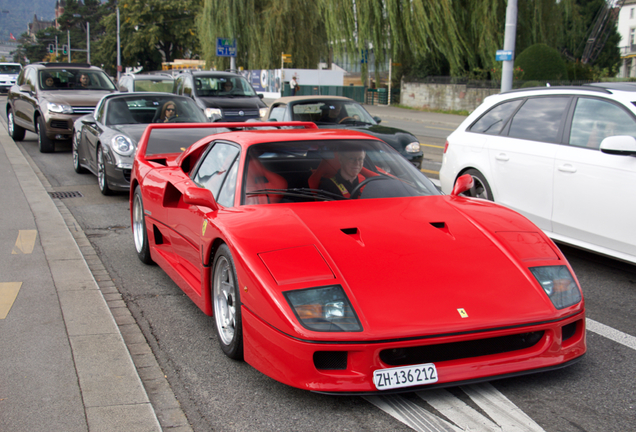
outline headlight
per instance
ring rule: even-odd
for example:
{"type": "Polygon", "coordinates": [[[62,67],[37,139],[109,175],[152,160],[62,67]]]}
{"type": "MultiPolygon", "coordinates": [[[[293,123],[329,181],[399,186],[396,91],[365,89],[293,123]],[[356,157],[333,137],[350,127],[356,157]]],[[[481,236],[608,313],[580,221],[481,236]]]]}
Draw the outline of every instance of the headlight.
{"type": "Polygon", "coordinates": [[[117,153],[123,156],[128,156],[133,153],[135,148],[133,142],[128,137],[121,135],[115,135],[111,140],[111,148],[117,153]]]}
{"type": "Polygon", "coordinates": [[[579,289],[571,274],[566,266],[543,266],[541,267],[532,267],[530,270],[538,281],[556,308],[561,309],[581,302],[581,294],[579,289]]]}
{"type": "Polygon", "coordinates": [[[341,286],[328,286],[326,287],[289,291],[283,293],[300,322],[306,328],[314,331],[331,332],[346,332],[361,331],[362,328],[356,314],[343,290],[341,286]]]}
{"type": "Polygon", "coordinates": [[[409,153],[415,153],[420,152],[420,143],[418,142],[412,142],[405,147],[405,151],[409,153]]]}
{"type": "Polygon", "coordinates": [[[260,118],[264,118],[267,114],[268,110],[268,108],[259,108],[260,118]]]}
{"type": "Polygon", "coordinates": [[[217,119],[222,117],[222,113],[221,109],[215,108],[205,108],[204,112],[205,112],[206,117],[208,117],[208,119],[213,119],[211,120],[217,119]]]}
{"type": "Polygon", "coordinates": [[[57,103],[48,102],[48,108],[49,112],[60,113],[71,114],[73,113],[73,109],[70,105],[57,103]]]}

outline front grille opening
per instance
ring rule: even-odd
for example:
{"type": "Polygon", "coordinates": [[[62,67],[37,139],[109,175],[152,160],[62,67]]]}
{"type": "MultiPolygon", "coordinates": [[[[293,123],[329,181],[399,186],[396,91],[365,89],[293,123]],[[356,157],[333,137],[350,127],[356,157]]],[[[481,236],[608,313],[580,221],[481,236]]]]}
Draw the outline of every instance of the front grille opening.
{"type": "Polygon", "coordinates": [[[427,363],[432,363],[497,354],[520,350],[535,346],[543,337],[544,331],[533,332],[492,338],[442,344],[384,350],[380,353],[380,359],[385,363],[392,366],[398,366],[427,363]]]}
{"type": "Polygon", "coordinates": [[[347,370],[347,351],[318,351],[314,353],[313,358],[315,367],[320,370],[347,370]]]}
{"type": "Polygon", "coordinates": [[[131,174],[131,169],[122,169],[124,178],[127,182],[130,182],[131,174]]]}
{"type": "Polygon", "coordinates": [[[51,120],[50,125],[52,128],[61,129],[69,129],[69,124],[67,121],[63,120],[51,120]]]}
{"type": "Polygon", "coordinates": [[[83,195],[78,191],[73,191],[69,192],[49,192],[50,197],[53,198],[61,199],[66,198],[70,198],[83,197],[83,195]]]}
{"type": "Polygon", "coordinates": [[[573,322],[562,327],[562,342],[564,342],[574,336],[577,326],[577,322],[573,322]]]}

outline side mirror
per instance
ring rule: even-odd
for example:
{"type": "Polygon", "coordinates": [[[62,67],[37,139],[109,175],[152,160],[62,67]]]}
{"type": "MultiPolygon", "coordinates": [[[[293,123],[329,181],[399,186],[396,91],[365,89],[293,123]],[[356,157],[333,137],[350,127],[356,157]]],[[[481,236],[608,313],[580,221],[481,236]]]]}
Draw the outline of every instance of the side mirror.
{"type": "Polygon", "coordinates": [[[457,179],[450,196],[456,196],[470,189],[474,186],[474,181],[471,175],[467,174],[464,174],[457,179]]]}
{"type": "Polygon", "coordinates": [[[636,156],[636,139],[632,136],[626,136],[620,135],[618,136],[614,136],[608,137],[602,140],[600,147],[601,152],[608,154],[615,155],[621,155],[628,156],[626,155],[636,156]]]}
{"type": "Polygon", "coordinates": [[[81,121],[83,124],[90,125],[95,125],[96,121],[94,117],[91,115],[87,115],[87,116],[81,119],[81,121]]]}
{"type": "Polygon", "coordinates": [[[257,96],[261,99],[265,98],[264,97],[264,94],[258,94],[257,96]]]}
{"type": "Polygon", "coordinates": [[[381,119],[380,117],[376,116],[374,116],[373,119],[379,124],[380,124],[382,120],[381,119]]]}
{"type": "Polygon", "coordinates": [[[207,189],[196,187],[191,187],[186,189],[183,195],[184,203],[203,207],[207,207],[214,211],[218,210],[218,206],[215,200],[211,191],[207,189]]]}
{"type": "Polygon", "coordinates": [[[30,94],[34,93],[33,92],[32,87],[28,84],[24,84],[19,87],[19,88],[21,92],[26,92],[30,94]]]}

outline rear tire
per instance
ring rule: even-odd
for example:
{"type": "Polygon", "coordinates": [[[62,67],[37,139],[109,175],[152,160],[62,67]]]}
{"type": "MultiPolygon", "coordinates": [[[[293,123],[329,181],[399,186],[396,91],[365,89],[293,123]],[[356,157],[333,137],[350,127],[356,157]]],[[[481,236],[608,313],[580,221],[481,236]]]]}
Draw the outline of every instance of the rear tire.
{"type": "Polygon", "coordinates": [[[96,155],[97,165],[97,171],[98,185],[100,190],[103,195],[107,196],[112,195],[112,191],[109,186],[108,181],[104,157],[101,145],[97,149],[96,155]]]}
{"type": "Polygon", "coordinates": [[[43,117],[39,116],[37,120],[38,143],[39,147],[39,151],[42,153],[51,153],[55,151],[55,142],[46,136],[46,125],[43,117]]]}
{"type": "Polygon", "coordinates": [[[25,134],[25,129],[15,124],[15,119],[11,108],[9,108],[7,114],[7,119],[9,134],[14,141],[23,141],[25,134]]]}
{"type": "Polygon", "coordinates": [[[472,188],[460,195],[464,196],[486,199],[494,202],[494,197],[492,193],[491,189],[484,175],[479,171],[474,169],[470,169],[462,174],[469,174],[473,178],[474,184],[472,188]]]}
{"type": "Polygon", "coordinates": [[[147,232],[143,202],[140,186],[137,186],[134,192],[133,198],[132,219],[132,226],[135,248],[139,259],[145,264],[152,264],[153,262],[151,257],[147,232]]]}
{"type": "Polygon", "coordinates": [[[87,170],[81,166],[78,145],[79,147],[76,137],[76,133],[77,132],[73,131],[72,140],[72,153],[73,167],[76,173],[81,174],[87,173],[87,170]]]}
{"type": "Polygon", "coordinates": [[[238,285],[234,263],[231,253],[227,245],[223,244],[219,248],[215,255],[214,260],[212,278],[211,297],[213,308],[213,315],[218,339],[222,350],[230,359],[243,360],[243,344],[241,310],[240,290],[238,285]]]}

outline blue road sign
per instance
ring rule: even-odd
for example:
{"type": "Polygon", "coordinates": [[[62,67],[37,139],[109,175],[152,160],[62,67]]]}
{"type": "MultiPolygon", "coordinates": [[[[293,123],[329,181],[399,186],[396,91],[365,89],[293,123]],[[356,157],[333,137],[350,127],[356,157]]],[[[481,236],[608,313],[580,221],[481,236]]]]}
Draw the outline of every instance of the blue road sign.
{"type": "Polygon", "coordinates": [[[513,58],[513,51],[511,50],[497,50],[496,53],[496,61],[511,61],[513,58]]]}
{"type": "Polygon", "coordinates": [[[217,38],[217,56],[228,57],[236,57],[236,39],[217,38]]]}

